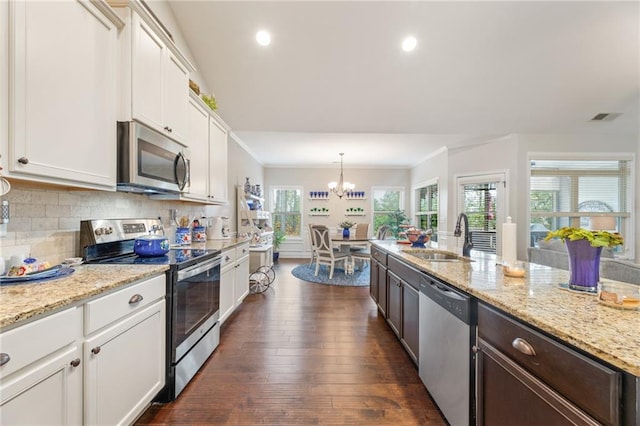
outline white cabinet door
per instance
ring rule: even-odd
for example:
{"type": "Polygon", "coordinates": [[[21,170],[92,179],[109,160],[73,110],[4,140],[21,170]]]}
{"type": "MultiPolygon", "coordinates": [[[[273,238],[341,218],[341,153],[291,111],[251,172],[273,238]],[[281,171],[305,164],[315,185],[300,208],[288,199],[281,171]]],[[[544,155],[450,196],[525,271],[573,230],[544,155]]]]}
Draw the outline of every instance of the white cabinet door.
{"type": "Polygon", "coordinates": [[[165,385],[165,301],[163,299],[114,324],[85,342],[83,351],[85,363],[85,423],[102,425],[131,424],[165,385]]]}
{"type": "Polygon", "coordinates": [[[246,254],[238,258],[236,267],[235,282],[234,284],[235,288],[234,292],[236,300],[236,306],[240,304],[249,293],[249,289],[250,259],[248,250],[248,246],[246,246],[246,254]]]}
{"type": "Polygon", "coordinates": [[[190,183],[189,196],[205,200],[207,200],[209,181],[209,114],[194,100],[190,98],[189,105],[188,115],[190,163],[190,183]]]}
{"type": "Polygon", "coordinates": [[[0,369],[0,424],[13,425],[33,425],[37,424],[76,425],[82,424],[83,399],[82,394],[82,362],[79,341],[82,335],[82,309],[72,308],[26,324],[0,334],[0,350],[2,357],[2,365],[0,369]]]}
{"type": "Polygon", "coordinates": [[[235,299],[234,295],[236,267],[234,265],[221,270],[220,295],[220,324],[223,324],[228,317],[233,313],[235,306],[235,299]]]}
{"type": "Polygon", "coordinates": [[[209,197],[211,201],[228,202],[227,176],[228,164],[227,152],[228,154],[227,137],[228,133],[223,126],[212,117],[209,118],[209,143],[210,147],[209,158],[209,197]]]}
{"type": "Polygon", "coordinates": [[[9,110],[10,133],[8,166],[9,174],[27,179],[82,187],[115,189],[116,171],[116,55],[117,29],[114,23],[106,17],[89,1],[45,2],[15,1],[8,4],[10,21],[9,70],[10,93],[9,110]]]}
{"type": "Polygon", "coordinates": [[[160,130],[165,126],[163,119],[163,69],[165,62],[165,56],[164,45],[160,39],[148,25],[137,15],[133,13],[132,22],[132,88],[132,111],[133,117],[150,126],[160,130]]]}
{"type": "Polygon", "coordinates": [[[175,140],[182,141],[189,146],[191,143],[187,138],[188,126],[189,74],[189,70],[172,54],[167,49],[165,59],[164,74],[163,109],[164,127],[175,140]]]}
{"type": "Polygon", "coordinates": [[[13,376],[2,385],[0,408],[0,423],[6,425],[82,425],[82,369],[80,348],[75,346],[38,364],[34,367],[13,376]]]}

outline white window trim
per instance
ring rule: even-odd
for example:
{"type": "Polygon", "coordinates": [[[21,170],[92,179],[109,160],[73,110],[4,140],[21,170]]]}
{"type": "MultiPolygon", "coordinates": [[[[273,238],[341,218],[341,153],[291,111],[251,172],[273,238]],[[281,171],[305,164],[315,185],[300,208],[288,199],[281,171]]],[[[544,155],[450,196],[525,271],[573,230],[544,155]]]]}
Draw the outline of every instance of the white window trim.
{"type": "MultiPolygon", "coordinates": [[[[304,237],[304,227],[306,226],[304,213],[304,203],[305,199],[304,194],[304,187],[301,185],[269,185],[269,201],[270,211],[272,214],[272,218],[275,210],[275,201],[272,196],[274,189],[283,190],[300,190],[300,207],[301,223],[300,236],[292,237],[294,236],[287,236],[287,241],[303,241],[304,237]]],[[[273,226],[273,222],[271,225],[273,226]]]]}
{"type": "MultiPolygon", "coordinates": [[[[495,170],[474,174],[454,175],[455,187],[455,204],[456,208],[452,223],[455,224],[459,214],[463,209],[460,203],[462,202],[461,189],[465,184],[476,183],[486,183],[497,182],[502,184],[497,186],[497,196],[498,204],[496,208],[497,215],[496,220],[496,255],[502,256],[502,244],[501,225],[506,222],[507,217],[511,216],[509,212],[510,208],[509,191],[509,170],[505,169],[503,170],[495,170]]],[[[461,249],[463,242],[463,238],[458,238],[457,247],[461,249]]],[[[453,238],[453,230],[449,233],[453,238]]]]}
{"type": "MultiPolygon", "coordinates": [[[[543,160],[611,160],[609,161],[622,160],[630,161],[634,164],[630,169],[630,175],[627,189],[630,195],[628,202],[630,207],[628,227],[629,231],[623,246],[624,254],[621,258],[630,259],[635,259],[636,231],[638,225],[636,222],[636,212],[633,194],[635,194],[637,161],[635,153],[624,152],[540,152],[531,151],[527,153],[527,169],[526,182],[527,194],[531,193],[531,161],[536,159],[543,160]]],[[[530,203],[526,202],[526,215],[527,228],[530,228],[530,220],[531,216],[530,203]]]]}

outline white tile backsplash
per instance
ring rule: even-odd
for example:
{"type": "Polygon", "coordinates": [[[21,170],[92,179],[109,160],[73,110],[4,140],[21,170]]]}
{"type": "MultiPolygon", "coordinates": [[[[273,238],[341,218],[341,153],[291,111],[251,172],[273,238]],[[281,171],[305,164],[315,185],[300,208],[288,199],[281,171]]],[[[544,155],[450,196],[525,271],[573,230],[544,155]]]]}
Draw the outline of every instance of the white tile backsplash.
{"type": "Polygon", "coordinates": [[[108,218],[162,217],[163,221],[168,221],[169,209],[177,209],[178,216],[185,215],[192,217],[222,215],[229,216],[229,206],[206,206],[194,203],[150,200],[146,195],[118,192],[79,190],[52,187],[43,188],[33,183],[12,181],[12,190],[2,198],[10,203],[10,220],[5,237],[0,238],[0,256],[5,259],[17,254],[25,254],[56,264],[67,258],[80,255],[79,240],[79,226],[81,220],[108,218]]]}

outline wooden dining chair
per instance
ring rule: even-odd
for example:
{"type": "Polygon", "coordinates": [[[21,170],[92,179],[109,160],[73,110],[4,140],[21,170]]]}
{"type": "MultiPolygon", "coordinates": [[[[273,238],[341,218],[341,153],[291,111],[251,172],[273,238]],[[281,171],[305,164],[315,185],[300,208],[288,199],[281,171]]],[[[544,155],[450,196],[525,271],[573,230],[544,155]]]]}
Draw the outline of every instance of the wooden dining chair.
{"type": "MultiPolygon", "coordinates": [[[[358,239],[366,239],[368,236],[369,223],[357,223],[355,230],[355,237],[358,239]]],[[[355,252],[369,249],[369,242],[364,242],[360,244],[354,243],[350,245],[350,251],[355,252]]]]}
{"type": "Polygon", "coordinates": [[[316,245],[316,261],[315,276],[318,275],[320,264],[325,264],[330,267],[329,278],[330,280],[333,276],[335,263],[342,262],[346,271],[346,263],[349,258],[349,254],[335,251],[333,245],[329,229],[325,226],[319,225],[311,226],[313,239],[316,245]]]}
{"type": "Polygon", "coordinates": [[[392,235],[391,227],[390,226],[385,224],[386,225],[381,225],[378,229],[376,237],[376,239],[381,240],[383,240],[392,235]]]}
{"type": "Polygon", "coordinates": [[[310,240],[311,248],[311,253],[309,265],[310,266],[315,262],[316,258],[316,248],[317,246],[314,240],[313,226],[316,226],[312,224],[308,224],[309,240],[310,240]]]}

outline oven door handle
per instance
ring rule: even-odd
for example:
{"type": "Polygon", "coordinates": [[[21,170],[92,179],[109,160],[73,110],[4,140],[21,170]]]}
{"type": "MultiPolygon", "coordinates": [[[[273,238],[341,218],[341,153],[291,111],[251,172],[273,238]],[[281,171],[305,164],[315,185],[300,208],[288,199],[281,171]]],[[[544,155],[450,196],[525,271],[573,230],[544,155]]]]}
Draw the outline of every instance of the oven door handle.
{"type": "Polygon", "coordinates": [[[201,264],[198,264],[194,266],[178,272],[178,281],[180,281],[202,273],[215,267],[220,265],[222,260],[222,256],[220,256],[201,264]]]}

